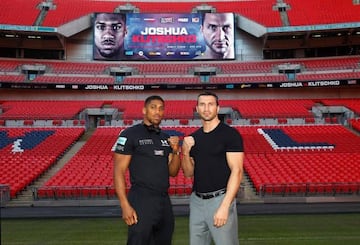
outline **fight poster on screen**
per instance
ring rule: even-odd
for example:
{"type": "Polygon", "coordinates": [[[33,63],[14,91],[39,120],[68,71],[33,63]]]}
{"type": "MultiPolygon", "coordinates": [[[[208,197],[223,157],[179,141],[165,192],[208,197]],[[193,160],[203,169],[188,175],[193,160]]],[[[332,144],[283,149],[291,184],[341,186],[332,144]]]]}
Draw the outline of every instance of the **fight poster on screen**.
{"type": "MultiPolygon", "coordinates": [[[[167,60],[195,60],[199,59],[206,60],[235,59],[234,44],[234,15],[231,13],[207,13],[207,26],[202,28],[204,15],[197,13],[187,13],[183,14],[177,13],[162,14],[144,13],[128,13],[126,14],[117,14],[122,16],[118,21],[113,18],[107,18],[102,27],[100,18],[95,18],[94,25],[94,39],[99,39],[94,41],[94,59],[99,60],[152,60],[156,61],[167,60]],[[223,52],[230,55],[211,55],[207,54],[210,49],[216,50],[213,52],[223,52]],[[97,50],[96,43],[107,47],[101,53],[97,50]],[[116,45],[121,46],[110,55],[110,48],[116,45]],[[103,32],[103,39],[99,38],[99,32],[103,32]],[[220,41],[216,39],[216,35],[224,40],[220,41]],[[116,24],[111,24],[112,20],[116,24]],[[215,30],[220,27],[219,31],[215,30]],[[123,45],[119,45],[122,41],[123,45]]],[[[111,16],[115,13],[107,13],[111,16]]]]}

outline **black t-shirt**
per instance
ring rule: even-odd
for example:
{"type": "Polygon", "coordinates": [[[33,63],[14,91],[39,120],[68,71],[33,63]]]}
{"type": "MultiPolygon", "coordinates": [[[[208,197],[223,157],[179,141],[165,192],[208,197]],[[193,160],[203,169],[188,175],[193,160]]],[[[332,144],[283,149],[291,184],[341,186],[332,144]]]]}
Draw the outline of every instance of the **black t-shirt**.
{"type": "Polygon", "coordinates": [[[243,141],[239,132],[235,129],[221,122],[212,132],[205,133],[202,127],[190,135],[195,139],[195,145],[191,148],[190,155],[194,160],[194,183],[193,190],[199,192],[210,192],[226,188],[229,177],[231,172],[226,159],[226,152],[243,152],[243,141]]]}
{"type": "Polygon", "coordinates": [[[167,192],[169,185],[169,178],[168,157],[172,150],[168,142],[169,135],[161,131],[160,132],[150,131],[142,124],[138,124],[129,128],[128,128],[121,132],[119,137],[116,143],[115,152],[120,154],[131,155],[131,161],[129,166],[130,174],[130,179],[131,185],[138,186],[161,192],[167,192]]]}

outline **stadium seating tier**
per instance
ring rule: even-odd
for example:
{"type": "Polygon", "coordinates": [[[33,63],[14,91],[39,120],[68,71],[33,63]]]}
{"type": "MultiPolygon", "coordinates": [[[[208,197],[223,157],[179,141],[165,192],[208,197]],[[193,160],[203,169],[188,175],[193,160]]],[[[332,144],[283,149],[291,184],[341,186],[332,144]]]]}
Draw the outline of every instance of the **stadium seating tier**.
{"type": "Polygon", "coordinates": [[[11,197],[15,198],[17,194],[28,186],[40,176],[52,165],[58,160],[60,156],[66,152],[70,147],[84,132],[84,128],[0,128],[0,184],[9,185],[11,197]]]}
{"type": "MultiPolygon", "coordinates": [[[[287,0],[286,2],[290,8],[286,11],[289,17],[290,26],[329,24],[334,23],[359,22],[359,11],[360,5],[353,4],[352,1],[334,0],[326,4],[320,0],[315,0],[310,2],[306,2],[299,0],[287,0]]],[[[75,0],[71,1],[54,1],[55,8],[50,8],[42,25],[52,27],[59,27],[84,16],[88,16],[95,12],[113,12],[116,7],[127,4],[127,1],[103,1],[81,0],[75,0]]],[[[211,1],[205,3],[215,8],[217,12],[234,12],[266,27],[278,27],[282,26],[280,14],[278,10],[273,10],[275,2],[271,0],[263,0],[253,1],[250,0],[246,1],[211,1]]],[[[22,1],[4,0],[0,2],[1,14],[0,18],[3,24],[30,26],[34,24],[40,12],[39,1],[35,0],[22,1]],[[22,18],[18,18],[18,11],[21,7],[22,18]]],[[[166,8],[163,8],[164,2],[152,2],[132,1],[131,4],[138,8],[140,12],[157,13],[171,12],[174,13],[190,13],[194,7],[204,4],[202,1],[184,2],[166,2],[166,8]]]]}
{"type": "MultiPolygon", "coordinates": [[[[347,190],[346,194],[359,191],[350,186],[360,184],[360,172],[358,171],[360,162],[360,138],[341,125],[309,125],[307,126],[235,126],[243,136],[246,152],[245,169],[257,192],[262,194],[325,195],[343,194],[347,190]],[[294,142],[299,142],[299,147],[276,150],[259,132],[259,128],[263,129],[280,130],[286,135],[290,136],[294,142]],[[303,147],[310,142],[317,143],[317,147],[303,147]],[[319,147],[319,143],[325,146],[331,144],[335,148],[319,147]]],[[[40,198],[67,198],[84,198],[80,192],[87,190],[90,197],[111,198],[115,197],[112,184],[112,154],[111,149],[118,135],[122,128],[116,127],[106,127],[97,129],[81,150],[52,178],[40,189],[38,194],[40,198]],[[78,192],[78,196],[75,195],[75,188],[78,192]]],[[[185,178],[181,172],[179,176],[170,178],[170,184],[169,193],[173,195],[185,195],[191,193],[191,179],[185,178]]],[[[162,127],[170,134],[176,134],[182,137],[194,131],[197,127],[162,127]]],[[[126,182],[130,188],[129,175],[126,182]]]]}

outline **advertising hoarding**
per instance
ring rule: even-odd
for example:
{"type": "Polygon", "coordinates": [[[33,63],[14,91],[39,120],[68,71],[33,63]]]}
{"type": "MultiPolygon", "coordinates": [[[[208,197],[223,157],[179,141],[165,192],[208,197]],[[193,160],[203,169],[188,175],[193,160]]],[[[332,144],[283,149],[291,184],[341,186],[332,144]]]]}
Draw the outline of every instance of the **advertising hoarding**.
{"type": "Polygon", "coordinates": [[[231,60],[235,59],[234,35],[235,33],[233,13],[208,13],[204,14],[198,13],[190,13],[178,14],[180,13],[159,14],[143,13],[145,14],[133,13],[122,14],[118,13],[97,13],[94,17],[93,27],[94,31],[94,43],[93,52],[95,60],[186,60],[231,60]]]}

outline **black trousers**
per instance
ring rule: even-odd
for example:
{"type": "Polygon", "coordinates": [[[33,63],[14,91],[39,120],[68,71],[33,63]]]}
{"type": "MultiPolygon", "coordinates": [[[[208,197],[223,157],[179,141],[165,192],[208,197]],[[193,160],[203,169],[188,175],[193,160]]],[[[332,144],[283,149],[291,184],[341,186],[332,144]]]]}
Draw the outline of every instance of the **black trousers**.
{"type": "Polygon", "coordinates": [[[174,228],[174,217],[171,202],[167,192],[157,192],[146,188],[138,187],[132,187],[128,195],[129,202],[136,211],[138,216],[138,223],[128,227],[128,238],[127,245],[171,245],[174,228]]]}

